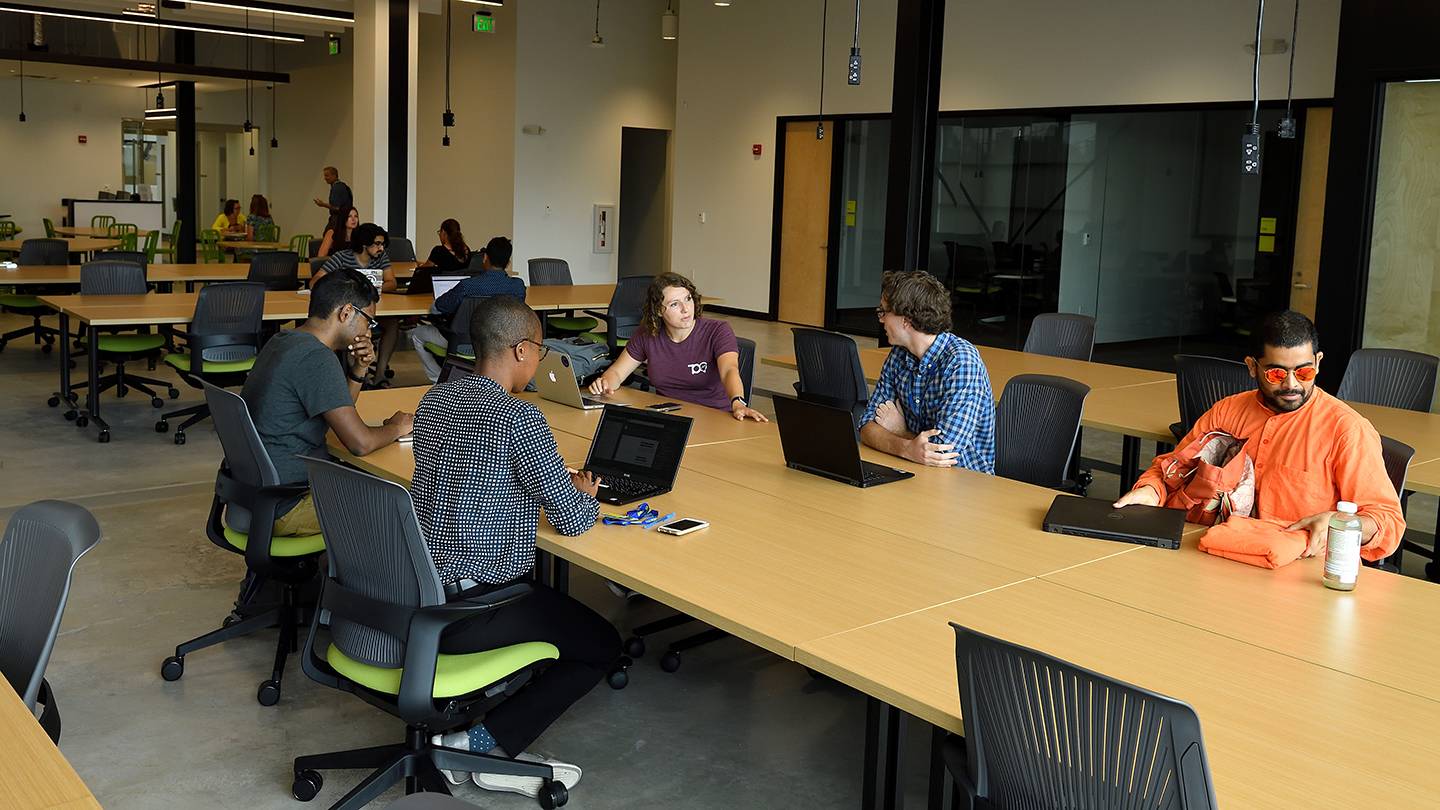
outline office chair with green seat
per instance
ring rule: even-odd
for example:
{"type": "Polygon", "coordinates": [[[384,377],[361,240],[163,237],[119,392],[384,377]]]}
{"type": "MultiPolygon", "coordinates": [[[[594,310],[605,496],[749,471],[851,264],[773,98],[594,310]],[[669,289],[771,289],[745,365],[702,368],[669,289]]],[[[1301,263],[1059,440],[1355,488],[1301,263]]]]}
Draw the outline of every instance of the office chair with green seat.
{"type": "Polygon", "coordinates": [[[54,223],[49,217],[41,219],[46,233],[46,238],[57,238],[54,223]]]}
{"type": "Polygon", "coordinates": [[[440,327],[447,337],[448,345],[444,346],[429,342],[424,343],[425,349],[443,364],[448,359],[473,363],[475,359],[470,329],[471,320],[475,307],[490,296],[470,296],[463,299],[449,325],[440,327]]]}
{"type": "Polygon", "coordinates": [[[153,262],[156,256],[165,256],[169,262],[175,263],[177,255],[177,250],[180,239],[181,221],[177,219],[173,225],[170,233],[170,237],[168,245],[161,244],[156,247],[150,260],[153,262]]]}
{"type": "MultiPolygon", "coordinates": [[[[157,379],[127,374],[125,368],[127,363],[144,360],[152,364],[158,360],[166,342],[165,335],[143,332],[120,332],[98,335],[95,347],[83,344],[85,352],[98,351],[100,361],[114,363],[114,373],[98,378],[95,390],[89,392],[89,398],[97,397],[105,390],[115,387],[117,397],[125,397],[132,388],[150,396],[152,408],[163,408],[164,401],[150,386],[166,389],[171,399],[179,397],[179,391],[171,383],[157,379]]],[[[145,295],[147,291],[144,268],[137,264],[115,261],[93,261],[81,266],[81,295],[145,295]]],[[[90,381],[84,380],[72,385],[72,390],[89,387],[90,381]]],[[[82,417],[76,419],[76,424],[82,428],[89,422],[82,417]]],[[[101,442],[108,441],[108,431],[101,431],[101,442]]]]}
{"type": "Polygon", "coordinates": [[[305,485],[282,484],[250,416],[246,403],[238,394],[208,384],[203,388],[225,456],[217,476],[206,529],[207,538],[223,550],[244,556],[247,576],[234,609],[225,617],[220,628],[180,644],[162,664],[161,677],[168,682],[182,678],[187,654],[279,624],[272,676],[258,686],[257,701],[269,707],[278,702],[288,654],[295,648],[302,619],[302,588],[314,579],[325,544],[322,535],[273,537],[273,523],[281,506],[299,500],[309,489],[305,485]],[[262,603],[257,600],[265,584],[272,579],[281,585],[280,602],[262,603]]]}
{"type": "MultiPolygon", "coordinates": [[[[184,350],[168,353],[164,359],[189,386],[203,391],[207,386],[226,388],[242,385],[253,366],[261,344],[265,287],[264,283],[247,281],[206,285],[200,290],[188,330],[177,335],[185,341],[184,350]]],[[[209,417],[211,412],[207,402],[164,413],[155,425],[156,432],[163,434],[169,430],[169,419],[189,417],[177,427],[173,439],[176,445],[186,444],[186,429],[209,417]]]]}
{"type": "Polygon", "coordinates": [[[329,568],[304,648],[302,667],[311,680],[355,696],[405,721],[404,743],[295,758],[293,795],[304,802],[313,799],[323,787],[322,769],[376,769],[332,806],[332,810],[361,808],[404,778],[407,794],[421,790],[449,795],[440,769],[540,778],[540,806],[554,808],[567,803],[569,794],[548,765],[433,746],[432,735],[470,726],[497,704],[523,687],[537,670],[558,658],[558,648],[546,642],[525,642],[467,654],[439,654],[441,636],[447,628],[526,598],[532,587],[518,583],[475,598],[447,603],[406,488],[331,461],[306,459],[315,506],[327,543],[329,568]]]}
{"type": "Polygon", "coordinates": [[[204,229],[199,232],[198,255],[202,262],[207,263],[213,262],[224,263],[224,254],[220,244],[221,237],[219,231],[214,229],[204,229]]]}
{"type": "Polygon", "coordinates": [[[62,501],[43,500],[22,507],[11,516],[0,544],[0,639],[0,672],[31,712],[44,705],[37,722],[57,744],[62,726],[55,696],[44,674],[56,641],[75,566],[79,559],[98,543],[102,534],[94,516],[82,507],[62,501]]]}
{"type": "Polygon", "coordinates": [[[606,331],[602,336],[592,332],[585,333],[585,337],[597,343],[605,342],[612,358],[617,356],[639,324],[647,290],[652,280],[651,276],[632,276],[618,279],[608,309],[604,312],[586,309],[587,314],[602,320],[606,325],[606,331]]]}
{"type": "MultiPolygon", "coordinates": [[[[31,318],[32,325],[0,334],[0,351],[4,350],[10,340],[30,334],[43,353],[52,352],[55,338],[60,334],[58,330],[42,323],[43,317],[53,314],[52,310],[37,299],[41,295],[65,292],[65,285],[45,286],[29,286],[25,294],[11,293],[0,293],[0,311],[31,318]]],[[[22,243],[17,262],[20,266],[43,265],[68,265],[68,243],[63,239],[27,239],[22,243]]]]}
{"type": "Polygon", "coordinates": [[[90,227],[95,230],[104,229],[108,230],[109,227],[117,221],[114,216],[101,214],[92,216],[90,223],[90,227]]]}
{"type": "MultiPolygon", "coordinates": [[[[530,258],[528,262],[529,282],[531,286],[573,285],[573,278],[566,260],[555,258],[530,258]]],[[[541,313],[547,336],[554,334],[561,336],[567,336],[590,332],[598,326],[598,320],[592,317],[575,317],[572,310],[565,310],[562,314],[553,316],[547,313],[541,313]]]]}

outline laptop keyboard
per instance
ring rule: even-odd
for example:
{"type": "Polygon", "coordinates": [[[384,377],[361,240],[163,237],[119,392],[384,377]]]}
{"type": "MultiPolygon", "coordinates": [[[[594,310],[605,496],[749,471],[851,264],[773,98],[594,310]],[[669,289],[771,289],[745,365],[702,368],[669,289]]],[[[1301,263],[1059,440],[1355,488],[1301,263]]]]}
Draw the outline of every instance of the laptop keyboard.
{"type": "Polygon", "coordinates": [[[652,482],[621,478],[612,478],[606,479],[602,477],[603,482],[611,496],[623,498],[640,497],[654,490],[656,485],[652,482]]]}

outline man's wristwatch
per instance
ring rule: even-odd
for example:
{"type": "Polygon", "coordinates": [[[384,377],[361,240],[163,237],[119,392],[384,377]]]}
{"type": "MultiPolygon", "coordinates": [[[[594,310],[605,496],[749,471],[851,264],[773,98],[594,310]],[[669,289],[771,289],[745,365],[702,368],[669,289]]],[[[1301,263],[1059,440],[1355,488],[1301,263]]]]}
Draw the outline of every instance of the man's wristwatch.
{"type": "Polygon", "coordinates": [[[353,369],[347,368],[345,374],[352,381],[363,385],[369,382],[364,376],[357,376],[354,374],[353,369]]]}
{"type": "Polygon", "coordinates": [[[748,407],[748,403],[743,396],[736,396],[731,399],[730,403],[732,410],[735,402],[739,402],[744,406],[748,407]]]}

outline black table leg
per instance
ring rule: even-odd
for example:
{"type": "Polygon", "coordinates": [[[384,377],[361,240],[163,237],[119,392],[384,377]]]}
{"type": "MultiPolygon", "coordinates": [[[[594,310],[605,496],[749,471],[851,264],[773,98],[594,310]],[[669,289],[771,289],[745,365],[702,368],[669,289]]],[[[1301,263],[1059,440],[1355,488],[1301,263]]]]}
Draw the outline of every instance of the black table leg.
{"type": "Polygon", "coordinates": [[[944,810],[954,807],[955,799],[955,780],[947,771],[942,752],[948,733],[940,727],[932,727],[928,795],[928,810],[944,810]]]}
{"type": "Polygon", "coordinates": [[[100,415],[99,370],[98,329],[93,324],[86,324],[87,361],[89,382],[86,400],[86,408],[81,417],[94,422],[98,429],[98,437],[101,442],[109,442],[110,432],[108,425],[100,415]]]}
{"type": "Polygon", "coordinates": [[[862,810],[897,810],[904,807],[903,787],[898,778],[905,721],[904,713],[870,696],[867,700],[866,732],[862,786],[862,810]]]}
{"type": "Polygon", "coordinates": [[[1123,495],[1132,489],[1138,477],[1138,470],[1140,450],[1140,441],[1138,437],[1127,435],[1123,437],[1120,475],[1120,494],[1123,495]]]}
{"type": "Polygon", "coordinates": [[[58,321],[60,336],[60,378],[59,389],[54,398],[60,401],[55,404],[64,403],[68,406],[64,417],[73,420],[78,414],[78,409],[74,395],[71,389],[71,380],[70,367],[72,356],[71,342],[69,330],[69,316],[61,310],[58,315],[58,321]]]}
{"type": "Polygon", "coordinates": [[[551,585],[557,591],[563,594],[568,593],[569,562],[556,555],[552,555],[552,580],[551,585]]]}

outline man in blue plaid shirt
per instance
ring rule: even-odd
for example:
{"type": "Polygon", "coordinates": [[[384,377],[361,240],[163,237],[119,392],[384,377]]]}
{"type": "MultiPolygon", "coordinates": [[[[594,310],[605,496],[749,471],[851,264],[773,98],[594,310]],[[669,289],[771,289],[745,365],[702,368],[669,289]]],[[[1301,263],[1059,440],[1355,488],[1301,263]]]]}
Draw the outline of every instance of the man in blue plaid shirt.
{"type": "Polygon", "coordinates": [[[935,277],[925,271],[884,273],[880,305],[875,311],[892,346],[861,422],[860,439],[870,447],[923,464],[942,467],[958,466],[993,475],[995,456],[993,397],[987,371],[974,345],[951,333],[950,295],[935,277]]]}

